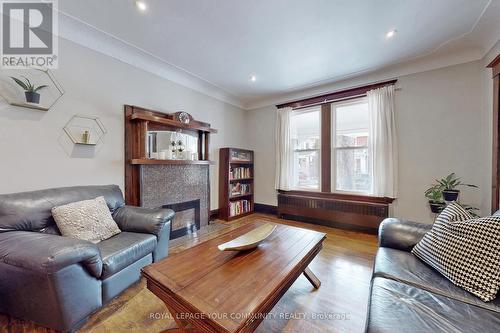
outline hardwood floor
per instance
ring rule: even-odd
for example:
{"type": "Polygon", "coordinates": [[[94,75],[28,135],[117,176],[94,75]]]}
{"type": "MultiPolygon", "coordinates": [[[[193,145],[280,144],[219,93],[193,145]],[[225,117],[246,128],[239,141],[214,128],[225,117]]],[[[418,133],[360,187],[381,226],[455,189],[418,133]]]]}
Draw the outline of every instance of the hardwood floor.
{"type": "MultiPolygon", "coordinates": [[[[171,241],[170,248],[171,253],[176,253],[206,240],[227,232],[245,223],[256,220],[285,224],[320,231],[327,234],[327,238],[323,243],[324,247],[309,267],[321,281],[321,287],[316,291],[302,274],[257,329],[257,333],[280,332],[363,332],[364,327],[373,260],[377,247],[377,238],[373,235],[280,219],[270,215],[255,214],[227,223],[220,221],[213,223],[196,234],[171,241]]],[[[78,332],[158,332],[165,329],[175,327],[175,322],[169,316],[162,302],[146,289],[144,281],[142,280],[91,316],[89,320],[78,332]]],[[[0,332],[53,332],[33,323],[18,320],[0,314],[0,332]]]]}

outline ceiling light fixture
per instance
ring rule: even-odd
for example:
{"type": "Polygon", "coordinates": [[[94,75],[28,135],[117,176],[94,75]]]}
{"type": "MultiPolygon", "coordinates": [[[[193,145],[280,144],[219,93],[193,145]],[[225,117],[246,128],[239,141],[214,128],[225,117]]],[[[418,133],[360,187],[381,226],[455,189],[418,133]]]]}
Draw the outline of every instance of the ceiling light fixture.
{"type": "Polygon", "coordinates": [[[255,75],[251,75],[250,77],[250,81],[253,82],[255,82],[257,78],[256,77],[255,75]]]}
{"type": "Polygon", "coordinates": [[[137,8],[141,11],[146,11],[147,7],[147,4],[145,2],[141,1],[137,1],[139,0],[135,1],[135,4],[137,8]]]}
{"type": "Polygon", "coordinates": [[[394,30],[390,30],[388,33],[387,31],[386,38],[390,38],[394,37],[397,32],[397,30],[396,29],[392,29],[394,30]]]}

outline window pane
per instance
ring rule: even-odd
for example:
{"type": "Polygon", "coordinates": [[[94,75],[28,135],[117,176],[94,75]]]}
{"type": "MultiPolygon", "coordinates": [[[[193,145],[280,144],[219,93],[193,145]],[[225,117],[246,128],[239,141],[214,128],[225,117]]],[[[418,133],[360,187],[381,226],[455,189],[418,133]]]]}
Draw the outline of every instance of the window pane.
{"type": "Polygon", "coordinates": [[[320,107],[311,107],[300,112],[298,111],[293,113],[291,119],[291,146],[294,151],[293,155],[293,187],[298,188],[312,190],[319,190],[320,186],[320,125],[320,107]]]}
{"type": "Polygon", "coordinates": [[[353,149],[336,149],[336,190],[355,192],[369,192],[371,189],[371,161],[369,157],[367,148],[357,148],[353,149]]]}
{"type": "Polygon", "coordinates": [[[368,142],[369,124],[368,106],[364,98],[361,101],[337,105],[333,107],[335,114],[332,118],[335,122],[336,136],[336,147],[352,147],[367,146],[368,142]]]}
{"type": "Polygon", "coordinates": [[[315,190],[319,190],[319,183],[320,179],[319,175],[320,165],[320,160],[319,151],[317,150],[315,151],[300,151],[294,153],[294,187],[305,189],[315,190]]]}
{"type": "Polygon", "coordinates": [[[291,119],[291,125],[292,147],[294,150],[319,149],[320,129],[320,108],[315,107],[302,112],[294,112],[291,119]]]}

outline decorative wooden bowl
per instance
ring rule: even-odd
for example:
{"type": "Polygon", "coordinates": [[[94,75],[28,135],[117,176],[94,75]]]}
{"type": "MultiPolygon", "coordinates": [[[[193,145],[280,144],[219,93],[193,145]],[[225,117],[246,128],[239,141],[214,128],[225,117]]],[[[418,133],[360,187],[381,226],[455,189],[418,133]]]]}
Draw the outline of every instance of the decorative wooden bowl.
{"type": "Polygon", "coordinates": [[[236,238],[228,242],[218,245],[219,250],[224,251],[238,251],[247,250],[255,248],[264,240],[276,229],[276,225],[269,224],[265,224],[252,230],[251,231],[236,238]]]}

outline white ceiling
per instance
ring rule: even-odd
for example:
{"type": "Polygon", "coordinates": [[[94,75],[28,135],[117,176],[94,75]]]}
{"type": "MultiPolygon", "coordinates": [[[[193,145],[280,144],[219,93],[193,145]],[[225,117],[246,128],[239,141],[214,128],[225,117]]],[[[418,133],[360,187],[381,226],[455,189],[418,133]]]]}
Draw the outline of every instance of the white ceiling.
{"type": "Polygon", "coordinates": [[[483,56],[500,37],[500,0],[258,0],[145,0],[149,9],[143,13],[138,11],[132,0],[59,0],[59,8],[62,13],[83,22],[129,48],[140,49],[141,54],[173,68],[179,73],[221,92],[241,106],[250,106],[258,101],[279,101],[285,93],[333,82],[429,54],[447,47],[455,52],[474,49],[483,56]],[[392,29],[397,29],[396,37],[387,40],[384,35],[392,29]],[[258,80],[252,84],[248,78],[254,73],[258,80]]]}

